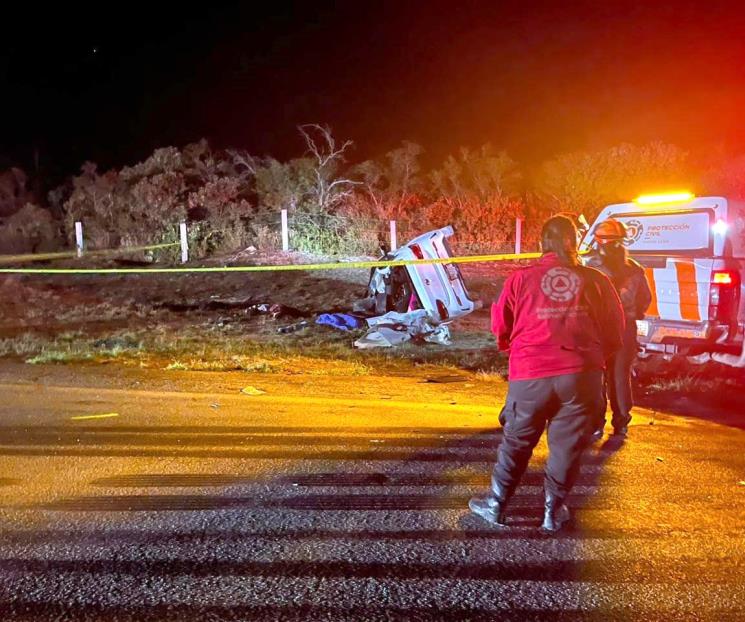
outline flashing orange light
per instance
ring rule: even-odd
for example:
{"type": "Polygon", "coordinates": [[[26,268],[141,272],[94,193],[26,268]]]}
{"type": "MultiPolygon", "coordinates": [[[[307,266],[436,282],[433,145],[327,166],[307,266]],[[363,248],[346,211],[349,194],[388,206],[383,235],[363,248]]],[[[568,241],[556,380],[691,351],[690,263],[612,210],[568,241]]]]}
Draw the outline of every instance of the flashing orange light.
{"type": "Polygon", "coordinates": [[[657,194],[642,195],[636,198],[634,202],[640,205],[651,205],[691,201],[695,196],[692,192],[682,191],[680,192],[676,192],[657,194]]]}

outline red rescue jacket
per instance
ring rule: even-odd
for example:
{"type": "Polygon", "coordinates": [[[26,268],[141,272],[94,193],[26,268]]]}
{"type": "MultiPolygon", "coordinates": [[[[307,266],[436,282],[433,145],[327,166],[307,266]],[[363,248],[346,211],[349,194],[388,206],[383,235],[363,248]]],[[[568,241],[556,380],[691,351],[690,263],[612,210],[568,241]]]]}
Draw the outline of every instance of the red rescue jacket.
{"type": "Polygon", "coordinates": [[[599,271],[592,268],[564,265],[555,253],[546,253],[536,265],[512,273],[507,279],[500,297],[491,310],[492,328],[500,350],[509,352],[509,380],[525,380],[604,369],[606,359],[622,347],[625,322],[620,299],[609,279],[599,271]]]}

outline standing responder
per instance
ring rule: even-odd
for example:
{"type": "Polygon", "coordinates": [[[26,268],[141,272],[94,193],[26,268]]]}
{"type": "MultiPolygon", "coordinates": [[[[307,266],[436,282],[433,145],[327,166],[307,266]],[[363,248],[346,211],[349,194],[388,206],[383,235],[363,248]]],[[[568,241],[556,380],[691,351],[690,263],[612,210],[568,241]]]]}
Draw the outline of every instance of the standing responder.
{"type": "Polygon", "coordinates": [[[505,508],[527,466],[535,446],[546,428],[550,454],[545,469],[545,512],[542,528],[550,532],[558,531],[570,515],[564,501],[575,481],[582,452],[588,443],[602,398],[603,370],[607,359],[622,346],[623,314],[618,296],[608,278],[597,270],[581,266],[577,257],[577,230],[571,219],[557,215],[545,223],[541,236],[543,256],[537,265],[516,271],[508,277],[498,301],[492,305],[492,329],[501,351],[509,351],[509,388],[503,416],[503,438],[491,479],[491,491],[486,497],[470,499],[470,509],[491,524],[505,526],[505,508]]]}
{"type": "MultiPolygon", "coordinates": [[[[638,351],[636,320],[642,320],[653,298],[642,266],[629,257],[624,243],[627,237],[626,227],[618,220],[611,218],[600,223],[593,232],[597,247],[595,256],[589,260],[588,265],[597,268],[609,277],[620,297],[623,307],[626,325],[622,349],[611,357],[607,367],[605,388],[611,404],[612,416],[611,422],[616,435],[625,436],[628,430],[633,404],[633,396],[631,382],[631,367],[638,351]]],[[[601,438],[604,430],[607,404],[604,400],[593,436],[596,440],[601,438]]]]}

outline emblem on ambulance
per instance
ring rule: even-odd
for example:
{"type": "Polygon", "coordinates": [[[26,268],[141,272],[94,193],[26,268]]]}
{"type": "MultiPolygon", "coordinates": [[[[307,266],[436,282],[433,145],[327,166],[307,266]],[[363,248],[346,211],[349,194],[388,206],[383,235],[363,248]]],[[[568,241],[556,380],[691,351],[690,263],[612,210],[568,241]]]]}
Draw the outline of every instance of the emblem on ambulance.
{"type": "Polygon", "coordinates": [[[625,224],[627,232],[626,237],[623,242],[626,247],[630,246],[637,242],[641,237],[644,231],[643,224],[638,220],[628,220],[625,224]]]}
{"type": "Polygon", "coordinates": [[[559,267],[554,267],[547,272],[542,279],[541,284],[541,288],[544,294],[553,301],[558,302],[568,302],[575,299],[580,287],[580,279],[577,274],[567,268],[559,267]]]}

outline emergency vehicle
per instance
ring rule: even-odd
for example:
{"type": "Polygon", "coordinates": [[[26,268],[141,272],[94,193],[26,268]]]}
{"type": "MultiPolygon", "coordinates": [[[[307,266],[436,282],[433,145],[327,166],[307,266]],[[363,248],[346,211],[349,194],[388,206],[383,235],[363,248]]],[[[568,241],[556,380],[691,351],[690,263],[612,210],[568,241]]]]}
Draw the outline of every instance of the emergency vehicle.
{"type": "Polygon", "coordinates": [[[695,197],[688,192],[641,196],[632,202],[610,205],[604,208],[583,239],[580,250],[591,253],[594,248],[594,232],[598,224],[611,217],[623,223],[627,229],[626,245],[631,256],[643,266],[652,294],[652,303],[644,319],[637,322],[641,356],[655,354],[689,356],[712,355],[717,360],[734,365],[745,358],[743,335],[745,328],[745,301],[743,277],[745,270],[745,203],[730,201],[722,197],[695,197]]]}

